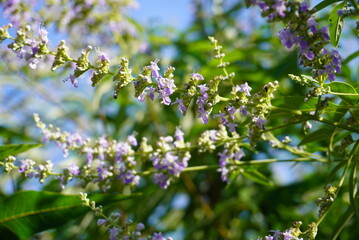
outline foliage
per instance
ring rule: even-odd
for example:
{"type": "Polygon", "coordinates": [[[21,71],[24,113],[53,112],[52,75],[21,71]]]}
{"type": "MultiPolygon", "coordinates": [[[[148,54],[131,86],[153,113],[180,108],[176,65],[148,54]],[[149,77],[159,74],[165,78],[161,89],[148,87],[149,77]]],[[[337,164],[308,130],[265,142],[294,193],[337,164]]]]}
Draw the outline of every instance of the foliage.
{"type": "Polygon", "coordinates": [[[1,1],[3,15],[9,23],[0,27],[0,41],[2,62],[0,66],[2,97],[0,132],[0,235],[5,239],[177,239],[277,239],[283,240],[304,239],[355,239],[358,235],[359,209],[357,191],[359,151],[359,93],[357,65],[358,50],[349,48],[347,43],[358,36],[358,1],[322,1],[312,8],[307,1],[281,0],[210,1],[193,0],[193,22],[183,31],[155,24],[141,25],[131,18],[127,11],[139,4],[128,0],[86,1],[1,1]]]}

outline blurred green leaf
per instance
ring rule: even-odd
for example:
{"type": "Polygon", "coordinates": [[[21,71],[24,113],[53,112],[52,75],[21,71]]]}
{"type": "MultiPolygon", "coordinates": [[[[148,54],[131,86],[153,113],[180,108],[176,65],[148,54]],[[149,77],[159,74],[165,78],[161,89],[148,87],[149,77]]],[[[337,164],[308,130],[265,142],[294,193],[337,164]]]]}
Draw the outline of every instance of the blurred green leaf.
{"type": "Polygon", "coordinates": [[[354,213],[351,207],[348,207],[348,208],[344,214],[339,218],[338,219],[338,220],[335,227],[334,227],[331,238],[329,238],[333,240],[337,239],[337,238],[342,230],[343,230],[344,226],[348,223],[351,218],[353,217],[354,213]]]}
{"type": "Polygon", "coordinates": [[[309,134],[305,136],[302,140],[298,145],[301,145],[312,142],[325,139],[329,139],[331,131],[329,129],[325,128],[322,128],[309,134]]]}
{"type": "Polygon", "coordinates": [[[262,185],[268,186],[272,186],[273,184],[266,176],[259,171],[255,169],[244,169],[244,171],[242,172],[240,172],[243,176],[253,181],[262,185]]]}
{"type": "Polygon", "coordinates": [[[20,153],[28,151],[30,149],[41,146],[43,144],[24,144],[14,145],[10,144],[8,145],[4,145],[0,146],[0,159],[6,158],[7,157],[11,155],[15,155],[20,153]]]}
{"type": "MultiPolygon", "coordinates": [[[[35,234],[49,229],[59,227],[83,215],[87,212],[91,210],[87,207],[82,206],[82,202],[78,195],[64,195],[59,193],[30,191],[22,191],[0,199],[0,235],[2,239],[26,239],[35,234]]],[[[139,194],[126,195],[114,194],[95,194],[89,195],[90,201],[95,201],[97,205],[132,199],[141,195],[139,194]]]]}
{"type": "Polygon", "coordinates": [[[345,8],[346,4],[346,2],[342,2],[335,7],[330,14],[329,21],[330,25],[329,30],[330,38],[331,42],[334,47],[337,47],[339,42],[343,27],[344,23],[344,18],[339,16],[338,13],[337,15],[338,10],[345,8]]]}
{"type": "Polygon", "coordinates": [[[332,94],[335,94],[340,98],[347,104],[352,105],[358,105],[359,103],[359,95],[353,86],[347,83],[343,82],[339,82],[335,81],[328,84],[324,84],[330,87],[332,94]]]}
{"type": "Polygon", "coordinates": [[[336,2],[339,2],[343,0],[323,0],[323,1],[316,5],[314,8],[316,11],[317,12],[332,4],[336,2]]]}

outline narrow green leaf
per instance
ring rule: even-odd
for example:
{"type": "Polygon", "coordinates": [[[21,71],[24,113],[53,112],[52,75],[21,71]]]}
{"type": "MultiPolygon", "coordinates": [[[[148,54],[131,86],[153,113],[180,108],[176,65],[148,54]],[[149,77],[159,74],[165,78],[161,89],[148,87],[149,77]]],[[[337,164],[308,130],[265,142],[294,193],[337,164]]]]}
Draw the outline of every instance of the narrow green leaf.
{"type": "Polygon", "coordinates": [[[298,145],[304,145],[304,144],[316,141],[325,139],[329,139],[330,137],[331,131],[329,129],[325,128],[321,128],[305,136],[302,140],[298,145]]]}
{"type": "MultiPolygon", "coordinates": [[[[49,229],[59,227],[74,220],[75,218],[80,217],[90,210],[88,207],[84,207],[78,195],[64,195],[59,193],[30,191],[22,191],[8,197],[0,198],[0,233],[1,239],[26,239],[35,234],[49,229]]],[[[94,200],[98,204],[108,204],[114,202],[121,201],[138,197],[140,194],[127,195],[111,194],[94,194],[89,196],[90,200],[94,200]]]]}
{"type": "Polygon", "coordinates": [[[336,240],[340,233],[344,227],[349,221],[352,217],[353,217],[354,213],[351,207],[348,207],[348,208],[344,214],[339,218],[333,231],[332,235],[333,236],[329,239],[336,240]]]}
{"type": "Polygon", "coordinates": [[[243,176],[253,181],[262,185],[269,186],[273,185],[273,183],[263,174],[257,170],[253,169],[244,169],[244,171],[240,173],[243,175],[243,176]]]}
{"type": "Polygon", "coordinates": [[[343,65],[346,64],[352,60],[358,57],[359,57],[359,50],[351,54],[343,61],[342,62],[343,65]]]}
{"type": "Polygon", "coordinates": [[[20,153],[28,151],[30,149],[41,146],[41,144],[26,144],[12,145],[8,144],[10,145],[4,145],[0,146],[0,159],[3,159],[11,155],[15,155],[20,153]]]}
{"type": "Polygon", "coordinates": [[[353,86],[348,83],[335,81],[328,84],[325,84],[325,85],[330,87],[331,93],[336,95],[343,100],[346,104],[351,105],[358,105],[359,103],[359,95],[353,86]]]}
{"type": "Polygon", "coordinates": [[[357,192],[357,161],[356,161],[352,164],[354,165],[351,170],[352,170],[350,175],[349,182],[349,196],[350,204],[353,209],[354,210],[357,217],[359,218],[359,215],[358,206],[355,200],[355,199],[357,192]]]}
{"type": "Polygon", "coordinates": [[[314,8],[316,11],[317,12],[332,4],[336,2],[343,1],[341,0],[323,0],[323,1],[316,5],[314,8]]]}
{"type": "Polygon", "coordinates": [[[330,39],[333,46],[336,47],[338,46],[339,41],[342,31],[344,23],[344,18],[339,16],[338,13],[337,15],[338,10],[342,9],[346,7],[346,3],[344,2],[342,2],[335,7],[330,14],[329,21],[330,25],[329,30],[330,39]]]}
{"type": "Polygon", "coordinates": [[[309,101],[305,101],[305,97],[299,96],[289,96],[287,97],[282,97],[274,98],[272,101],[272,105],[277,107],[294,110],[301,110],[310,109],[314,110],[317,102],[317,99],[315,98],[311,98],[307,100],[309,101]]]}

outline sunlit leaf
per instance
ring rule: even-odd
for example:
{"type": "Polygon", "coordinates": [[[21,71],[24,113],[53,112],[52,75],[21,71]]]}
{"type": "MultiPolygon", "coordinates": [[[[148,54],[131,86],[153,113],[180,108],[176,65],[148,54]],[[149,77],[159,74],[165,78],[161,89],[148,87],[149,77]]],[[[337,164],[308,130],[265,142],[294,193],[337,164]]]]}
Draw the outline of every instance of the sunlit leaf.
{"type": "Polygon", "coordinates": [[[0,146],[0,159],[6,158],[7,157],[11,155],[15,155],[20,153],[28,151],[30,149],[41,146],[41,144],[24,144],[14,145],[10,144],[8,145],[4,145],[0,146]]]}
{"type": "MultiPolygon", "coordinates": [[[[82,202],[77,195],[64,195],[59,193],[30,191],[22,191],[8,197],[0,198],[0,233],[1,239],[26,239],[35,234],[49,229],[59,227],[83,215],[91,209],[87,207],[82,206],[82,202]]],[[[94,194],[89,196],[90,200],[94,200],[98,204],[104,204],[136,198],[139,194],[130,195],[110,194],[94,194]]]]}

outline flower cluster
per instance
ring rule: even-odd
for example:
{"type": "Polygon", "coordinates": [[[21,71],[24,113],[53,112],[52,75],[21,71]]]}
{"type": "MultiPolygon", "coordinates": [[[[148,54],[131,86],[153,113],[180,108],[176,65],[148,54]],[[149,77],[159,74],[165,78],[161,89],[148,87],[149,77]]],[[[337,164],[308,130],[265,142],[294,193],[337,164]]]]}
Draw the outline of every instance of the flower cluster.
{"type": "Polygon", "coordinates": [[[70,151],[76,151],[80,154],[86,156],[86,164],[80,167],[73,163],[65,169],[63,174],[60,178],[64,186],[73,176],[83,179],[86,183],[91,181],[99,184],[100,188],[105,191],[111,186],[112,180],[117,179],[121,180],[125,184],[135,186],[139,184],[140,177],[137,171],[140,167],[141,160],[147,161],[151,161],[156,171],[154,175],[154,182],[162,188],[167,188],[172,180],[179,177],[180,173],[188,166],[188,162],[191,156],[189,152],[190,148],[190,144],[184,142],[184,133],[177,127],[174,138],[170,136],[164,137],[160,137],[155,148],[147,144],[147,139],[145,138],[138,144],[135,134],[129,135],[126,141],[121,141],[111,140],[104,136],[100,137],[93,142],[91,139],[84,139],[77,133],[71,134],[67,132],[63,132],[58,128],[55,129],[52,125],[47,126],[42,122],[37,114],[34,115],[37,126],[41,130],[44,137],[44,141],[54,141],[63,151],[64,158],[68,156],[70,151]],[[138,161],[134,158],[138,156],[138,161]]]}
{"type": "MultiPolygon", "coordinates": [[[[16,53],[17,57],[21,59],[25,59],[28,63],[31,69],[36,69],[37,65],[42,57],[49,53],[49,51],[47,48],[48,40],[48,36],[47,38],[48,33],[44,27],[45,26],[40,26],[37,33],[37,38],[30,38],[26,35],[30,32],[31,28],[29,25],[24,28],[20,28],[17,32],[17,35],[13,42],[7,46],[16,53]]],[[[8,29],[12,25],[7,25],[1,28],[2,35],[1,39],[9,38],[8,29]]]]}
{"type": "Polygon", "coordinates": [[[309,5],[306,1],[301,3],[294,1],[272,0],[246,0],[247,6],[256,5],[260,7],[263,16],[267,18],[269,22],[277,21],[281,21],[287,24],[285,28],[279,31],[279,37],[283,45],[289,49],[294,46],[298,46],[300,64],[306,67],[313,67],[312,73],[314,79],[321,77],[328,78],[332,82],[335,78],[335,74],[341,72],[341,58],[339,54],[336,50],[328,51],[325,47],[330,41],[328,27],[324,27],[318,28],[318,24],[313,15],[316,11],[313,9],[309,10],[309,5]]]}
{"type": "Polygon", "coordinates": [[[190,147],[189,143],[185,143],[183,138],[184,133],[177,127],[174,138],[170,136],[160,138],[157,144],[157,149],[152,153],[151,160],[155,169],[160,173],[154,173],[154,182],[162,188],[167,188],[174,177],[179,177],[180,173],[188,166],[188,162],[191,156],[188,150],[190,147]]]}
{"type": "Polygon", "coordinates": [[[258,238],[257,240],[314,240],[317,234],[318,228],[317,230],[317,225],[316,223],[312,223],[308,225],[308,227],[307,231],[303,232],[300,229],[300,228],[302,224],[301,220],[293,223],[293,227],[282,232],[279,230],[271,230],[269,235],[265,236],[264,239],[262,238],[258,238]]]}
{"type": "Polygon", "coordinates": [[[164,238],[162,233],[154,233],[153,237],[152,235],[146,237],[142,235],[141,231],[145,229],[145,225],[142,223],[134,224],[131,220],[123,224],[119,222],[121,215],[119,212],[112,212],[108,217],[103,213],[103,209],[101,205],[97,207],[95,201],[90,201],[86,193],[80,193],[80,199],[83,201],[83,205],[88,207],[95,212],[95,215],[100,217],[97,222],[97,226],[104,226],[107,232],[110,236],[110,240],[145,240],[149,239],[154,240],[172,240],[172,237],[164,238]]]}

